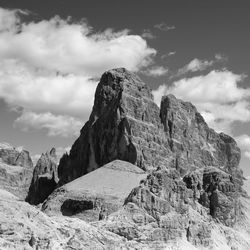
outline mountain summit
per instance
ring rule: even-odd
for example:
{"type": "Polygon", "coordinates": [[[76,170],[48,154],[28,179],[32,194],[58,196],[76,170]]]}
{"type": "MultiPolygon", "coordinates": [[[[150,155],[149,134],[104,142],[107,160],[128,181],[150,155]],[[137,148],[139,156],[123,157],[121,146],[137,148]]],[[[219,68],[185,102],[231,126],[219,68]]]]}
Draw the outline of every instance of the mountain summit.
{"type": "Polygon", "coordinates": [[[81,131],[80,137],[76,140],[72,147],[69,155],[65,155],[61,160],[58,168],[60,183],[64,184],[92,171],[101,166],[116,159],[127,161],[147,171],[159,168],[174,168],[183,176],[191,170],[202,168],[209,166],[214,166],[231,175],[239,185],[242,185],[242,174],[238,167],[240,159],[240,151],[234,139],[229,136],[222,133],[218,134],[214,130],[209,128],[203,118],[197,110],[191,103],[185,102],[176,98],[172,95],[164,96],[162,99],[160,108],[154,103],[150,88],[138,78],[139,77],[123,68],[108,70],[102,76],[96,90],[94,105],[89,120],[84,126],[81,131]]]}

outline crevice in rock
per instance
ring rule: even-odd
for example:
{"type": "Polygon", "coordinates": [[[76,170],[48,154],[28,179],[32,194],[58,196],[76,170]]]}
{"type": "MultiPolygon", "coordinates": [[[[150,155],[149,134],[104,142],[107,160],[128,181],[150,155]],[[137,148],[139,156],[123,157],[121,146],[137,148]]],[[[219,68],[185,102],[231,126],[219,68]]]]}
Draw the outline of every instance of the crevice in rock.
{"type": "Polygon", "coordinates": [[[64,216],[70,216],[75,215],[79,213],[83,212],[87,210],[91,210],[94,208],[94,204],[92,201],[88,200],[78,200],[68,199],[64,201],[61,207],[61,211],[64,216]]]}
{"type": "Polygon", "coordinates": [[[170,138],[172,138],[173,130],[173,122],[169,120],[168,120],[167,124],[168,122],[168,126],[170,138]]]}

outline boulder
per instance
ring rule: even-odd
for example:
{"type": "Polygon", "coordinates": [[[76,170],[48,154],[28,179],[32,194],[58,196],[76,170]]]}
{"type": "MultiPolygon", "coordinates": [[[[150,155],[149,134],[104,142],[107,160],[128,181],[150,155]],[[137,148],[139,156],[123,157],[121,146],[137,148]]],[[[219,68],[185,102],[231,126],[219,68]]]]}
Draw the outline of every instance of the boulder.
{"type": "Polygon", "coordinates": [[[89,222],[90,221],[96,221],[103,218],[116,211],[122,207],[127,197],[133,188],[139,185],[140,181],[146,177],[145,172],[136,166],[124,161],[116,160],[92,172],[76,179],[73,181],[64,185],[53,192],[43,204],[42,211],[50,215],[56,215],[60,214],[73,217],[77,217],[89,222]]]}

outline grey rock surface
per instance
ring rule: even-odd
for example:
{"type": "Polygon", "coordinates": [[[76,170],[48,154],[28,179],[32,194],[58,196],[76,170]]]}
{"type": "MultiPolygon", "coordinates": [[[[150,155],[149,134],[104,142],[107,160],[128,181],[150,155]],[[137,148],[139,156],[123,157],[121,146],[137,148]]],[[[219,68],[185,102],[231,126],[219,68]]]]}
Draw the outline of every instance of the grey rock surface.
{"type": "Polygon", "coordinates": [[[86,221],[97,221],[101,215],[105,217],[121,208],[124,204],[126,198],[134,187],[138,186],[141,180],[148,176],[145,172],[136,166],[124,161],[116,160],[92,172],[76,179],[68,184],[62,186],[54,191],[43,204],[42,211],[49,215],[55,215],[62,214],[68,216],[80,218],[86,221]]]}
{"type": "Polygon", "coordinates": [[[25,199],[32,178],[33,164],[30,156],[28,151],[21,149],[17,149],[10,145],[5,143],[0,143],[0,187],[9,191],[17,196],[21,199],[25,199]]]}
{"type": "Polygon", "coordinates": [[[127,161],[147,171],[160,167],[169,168],[174,167],[183,177],[188,171],[207,166],[215,166],[232,175],[240,187],[242,184],[242,174],[238,167],[240,159],[240,151],[234,139],[224,134],[218,134],[214,130],[209,128],[203,118],[197,111],[195,107],[190,103],[179,100],[172,95],[164,96],[162,99],[160,110],[154,102],[151,92],[148,86],[144,83],[134,74],[122,68],[107,71],[103,74],[96,90],[94,106],[88,122],[82,128],[80,137],[76,140],[72,147],[69,155],[65,154],[61,160],[58,169],[60,184],[64,184],[96,169],[103,165],[116,159],[127,161]]]}
{"type": "MultiPolygon", "coordinates": [[[[248,215],[249,207],[249,197],[242,191],[243,177],[239,168],[240,152],[234,139],[229,136],[210,129],[195,107],[191,103],[180,100],[171,95],[163,96],[160,109],[153,101],[151,90],[137,76],[123,68],[109,70],[103,74],[96,90],[94,105],[89,119],[82,129],[79,137],[72,146],[69,154],[65,154],[61,159],[57,170],[52,153],[43,155],[40,162],[35,168],[30,193],[30,203],[37,204],[45,200],[42,206],[42,216],[46,217],[46,225],[57,232],[61,222],[66,229],[66,240],[56,238],[56,245],[59,241],[62,249],[72,248],[83,249],[92,245],[96,248],[111,249],[112,244],[117,249],[160,249],[250,249],[249,231],[250,219],[248,215]],[[57,230],[49,223],[56,224],[57,230]],[[79,230],[75,229],[76,222],[79,230]],[[100,245],[100,231],[102,236],[100,245]],[[54,189],[54,192],[46,198],[54,189]]],[[[38,244],[43,247],[42,242],[47,242],[48,236],[35,237],[30,229],[27,243],[34,246],[38,244]]],[[[9,245],[8,230],[3,234],[9,245]]],[[[11,230],[17,240],[15,230],[11,230]]]]}
{"type": "Polygon", "coordinates": [[[37,163],[34,169],[33,174],[32,180],[30,185],[28,194],[25,200],[31,204],[32,204],[36,205],[43,202],[52,192],[56,187],[58,182],[57,167],[57,159],[56,152],[55,148],[53,148],[48,152],[42,154],[37,163]]]}

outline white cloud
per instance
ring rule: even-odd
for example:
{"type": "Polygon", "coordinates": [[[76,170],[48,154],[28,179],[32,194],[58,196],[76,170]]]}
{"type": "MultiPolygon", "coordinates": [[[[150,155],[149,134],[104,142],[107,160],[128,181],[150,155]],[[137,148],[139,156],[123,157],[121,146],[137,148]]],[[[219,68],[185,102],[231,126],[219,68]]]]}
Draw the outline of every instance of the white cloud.
{"type": "Polygon", "coordinates": [[[203,71],[209,68],[215,64],[216,63],[221,62],[226,60],[226,57],[221,55],[222,54],[217,54],[214,56],[214,60],[203,60],[196,58],[195,58],[192,60],[187,64],[178,70],[175,76],[181,76],[189,72],[192,72],[203,71]]]}
{"type": "Polygon", "coordinates": [[[52,72],[36,72],[36,70],[31,68],[30,69],[19,63],[17,65],[15,61],[11,60],[4,63],[0,62],[0,98],[3,98],[10,106],[21,106],[27,109],[31,109],[37,112],[44,112],[49,111],[58,114],[65,114],[78,116],[85,120],[87,119],[93,103],[95,89],[97,85],[97,82],[91,80],[87,77],[83,75],[79,75],[71,74],[63,75],[52,72]]]}
{"type": "Polygon", "coordinates": [[[158,29],[162,31],[166,31],[173,30],[176,28],[174,27],[176,26],[172,25],[171,26],[166,24],[165,22],[161,22],[161,23],[156,24],[155,23],[154,28],[158,29]]]}
{"type": "Polygon", "coordinates": [[[9,31],[14,31],[16,32],[19,27],[20,23],[19,14],[25,15],[29,14],[27,13],[29,12],[18,9],[14,10],[7,10],[0,7],[0,32],[9,31]]]}
{"type": "Polygon", "coordinates": [[[167,58],[176,54],[176,51],[171,51],[166,54],[163,54],[161,57],[161,59],[163,59],[167,58]]]}
{"type": "Polygon", "coordinates": [[[194,59],[188,63],[188,64],[178,71],[181,75],[182,74],[189,72],[193,72],[205,70],[207,68],[213,65],[213,61],[201,60],[196,58],[194,59]]]}
{"type": "MultiPolygon", "coordinates": [[[[244,153],[245,157],[250,158],[250,151],[247,151],[244,153]]],[[[249,176],[249,178],[250,178],[250,177],[249,176]]]]}
{"type": "Polygon", "coordinates": [[[35,113],[31,111],[23,111],[22,115],[16,119],[14,123],[14,127],[17,127],[24,131],[27,131],[37,129],[46,129],[48,132],[48,136],[58,136],[65,137],[76,136],[78,135],[80,130],[83,125],[83,121],[79,119],[69,116],[57,115],[53,115],[53,114],[48,112],[46,113],[35,113]]]}
{"type": "Polygon", "coordinates": [[[125,67],[131,70],[137,70],[143,65],[147,65],[150,56],[155,55],[155,50],[148,47],[146,41],[139,36],[135,35],[129,35],[127,29],[120,32],[114,32],[109,29],[100,33],[91,33],[91,28],[85,23],[78,24],[76,23],[70,24],[66,21],[56,17],[49,20],[44,20],[37,23],[21,23],[19,33],[14,29],[1,32],[0,39],[0,55],[2,59],[14,59],[18,62],[22,62],[27,66],[60,72],[65,74],[70,73],[78,74],[88,76],[98,76],[103,72],[108,69],[116,67],[125,67]]]}
{"type": "Polygon", "coordinates": [[[148,39],[154,39],[157,37],[148,29],[144,29],[141,35],[143,38],[148,39]]]}
{"type": "Polygon", "coordinates": [[[168,56],[171,56],[176,54],[176,51],[170,51],[168,54],[168,56]]]}
{"type": "Polygon", "coordinates": [[[187,101],[191,101],[198,109],[204,117],[208,124],[216,130],[231,133],[232,124],[236,121],[245,122],[250,121],[250,110],[249,108],[250,104],[249,100],[250,94],[250,89],[241,88],[237,83],[243,80],[245,76],[235,74],[229,71],[217,71],[213,70],[206,75],[203,75],[190,78],[185,78],[175,82],[171,86],[161,85],[157,90],[153,91],[155,102],[159,105],[162,96],[171,93],[177,97],[187,101]]]}
{"type": "Polygon", "coordinates": [[[244,153],[244,156],[248,158],[250,158],[250,136],[245,134],[241,135],[237,137],[236,136],[236,140],[239,146],[244,153]]]}
{"type": "MultiPolygon", "coordinates": [[[[147,43],[141,36],[135,35],[130,35],[128,30],[124,30],[116,32],[111,29],[107,29],[102,32],[96,32],[83,21],[75,23],[56,17],[49,20],[44,20],[37,22],[22,23],[19,17],[19,13],[27,14],[19,10],[8,10],[0,8],[0,98],[4,99],[11,107],[20,106],[35,113],[50,113],[55,116],[63,115],[74,116],[83,120],[87,119],[92,107],[97,81],[92,80],[97,78],[106,70],[117,67],[124,67],[135,72],[151,63],[156,52],[154,49],[148,47],[147,43]]],[[[61,133],[51,132],[51,128],[49,133],[61,135],[61,133]]],[[[20,117],[20,122],[24,117],[20,117]]],[[[48,124],[47,128],[52,125],[48,124]]]]}
{"type": "Polygon", "coordinates": [[[141,73],[145,73],[143,74],[154,77],[157,77],[165,75],[168,73],[168,68],[162,67],[164,66],[154,66],[150,68],[149,68],[141,73]]]}

